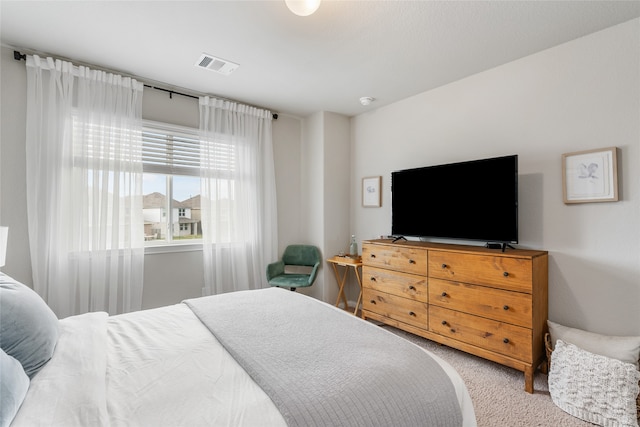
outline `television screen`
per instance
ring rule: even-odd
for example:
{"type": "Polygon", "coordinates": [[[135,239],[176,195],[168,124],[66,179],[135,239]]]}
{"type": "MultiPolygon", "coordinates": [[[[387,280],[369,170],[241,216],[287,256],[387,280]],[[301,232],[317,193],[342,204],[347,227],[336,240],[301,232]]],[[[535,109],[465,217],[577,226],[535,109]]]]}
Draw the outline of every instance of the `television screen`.
{"type": "Polygon", "coordinates": [[[392,172],[392,235],[400,236],[429,237],[447,239],[459,239],[503,243],[518,243],[518,155],[507,156],[403,170],[392,172]]]}

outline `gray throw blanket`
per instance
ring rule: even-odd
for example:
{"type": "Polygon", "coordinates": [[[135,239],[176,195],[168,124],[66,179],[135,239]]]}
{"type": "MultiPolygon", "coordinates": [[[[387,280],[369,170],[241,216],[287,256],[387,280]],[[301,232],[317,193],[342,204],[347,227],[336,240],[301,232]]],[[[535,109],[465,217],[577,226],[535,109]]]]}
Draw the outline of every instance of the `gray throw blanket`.
{"type": "Polygon", "coordinates": [[[236,292],[184,301],[272,400],[290,426],[462,426],[462,415],[453,385],[441,366],[417,346],[391,333],[304,295],[278,288],[236,292]]]}

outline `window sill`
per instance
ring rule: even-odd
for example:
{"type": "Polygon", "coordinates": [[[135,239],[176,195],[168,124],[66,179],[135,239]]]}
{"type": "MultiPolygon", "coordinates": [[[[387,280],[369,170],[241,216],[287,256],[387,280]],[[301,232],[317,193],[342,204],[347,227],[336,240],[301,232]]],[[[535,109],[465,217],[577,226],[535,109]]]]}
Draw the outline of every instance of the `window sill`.
{"type": "Polygon", "coordinates": [[[164,244],[149,246],[145,246],[145,255],[181,252],[202,251],[203,246],[201,241],[198,243],[180,243],[164,244]]]}

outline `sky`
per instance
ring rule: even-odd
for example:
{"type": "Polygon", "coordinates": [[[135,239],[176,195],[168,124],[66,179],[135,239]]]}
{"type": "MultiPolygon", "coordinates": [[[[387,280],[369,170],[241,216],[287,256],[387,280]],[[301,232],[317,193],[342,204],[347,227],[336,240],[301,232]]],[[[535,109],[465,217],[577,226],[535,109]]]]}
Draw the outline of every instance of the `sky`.
{"type": "MultiPolygon", "coordinates": [[[[182,176],[173,176],[173,199],[181,202],[199,194],[200,194],[200,177],[182,176]]],[[[167,194],[167,184],[166,175],[158,174],[151,174],[145,173],[143,179],[143,194],[146,195],[154,192],[158,192],[163,194],[167,194]]]]}

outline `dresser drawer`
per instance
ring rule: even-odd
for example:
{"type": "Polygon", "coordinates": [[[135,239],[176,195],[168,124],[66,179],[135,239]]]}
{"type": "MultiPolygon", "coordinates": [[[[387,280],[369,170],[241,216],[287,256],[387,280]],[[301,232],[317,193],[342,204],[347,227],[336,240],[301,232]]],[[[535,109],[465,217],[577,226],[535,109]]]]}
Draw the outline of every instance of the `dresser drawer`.
{"type": "Polygon", "coordinates": [[[367,266],[363,266],[363,286],[375,290],[423,302],[428,302],[427,281],[427,277],[367,266]]]}
{"type": "Polygon", "coordinates": [[[530,259],[489,255],[479,255],[463,253],[456,253],[441,251],[429,251],[428,272],[429,277],[437,278],[465,283],[484,285],[527,293],[532,293],[532,263],[530,259]]]}
{"type": "Polygon", "coordinates": [[[395,320],[409,324],[423,329],[427,329],[428,319],[428,311],[426,303],[389,294],[366,288],[364,288],[363,299],[363,310],[373,312],[395,320]]]}
{"type": "Polygon", "coordinates": [[[438,306],[524,327],[532,328],[532,298],[531,294],[508,291],[498,289],[431,278],[429,282],[429,303],[438,306]]]}
{"type": "Polygon", "coordinates": [[[397,247],[369,244],[363,244],[362,259],[364,265],[379,267],[388,269],[399,270],[408,273],[423,275],[427,275],[427,250],[418,248],[397,247]]]}
{"type": "Polygon", "coordinates": [[[532,331],[529,329],[492,320],[431,305],[429,309],[429,330],[435,333],[517,359],[532,364],[532,331]]]}

